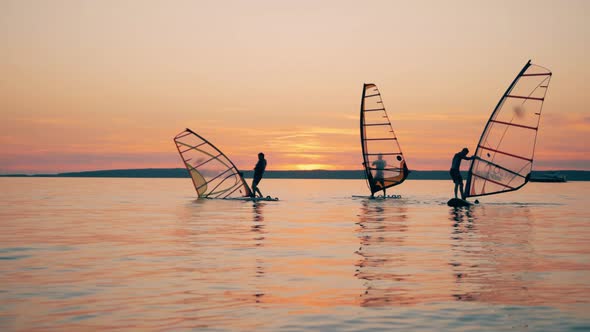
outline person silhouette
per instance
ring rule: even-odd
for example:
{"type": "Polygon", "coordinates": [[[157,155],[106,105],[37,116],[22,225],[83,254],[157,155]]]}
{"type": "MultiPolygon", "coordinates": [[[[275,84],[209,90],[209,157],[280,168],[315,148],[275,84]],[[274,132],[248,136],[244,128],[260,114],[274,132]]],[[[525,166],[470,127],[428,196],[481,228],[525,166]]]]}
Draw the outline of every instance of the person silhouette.
{"type": "Polygon", "coordinates": [[[460,189],[461,199],[465,200],[465,195],[462,177],[460,171],[461,160],[473,160],[476,156],[466,157],[469,152],[468,148],[463,148],[461,151],[455,154],[452,160],[452,164],[450,170],[450,175],[455,185],[454,190],[455,198],[458,198],[458,189],[460,189]]]}
{"type": "MultiPolygon", "coordinates": [[[[386,191],[383,171],[387,165],[387,163],[383,158],[382,154],[378,154],[378,159],[372,162],[372,166],[374,166],[376,171],[374,177],[374,185],[376,186],[378,185],[382,188],[383,192],[383,197],[386,197],[386,191]]],[[[370,197],[374,197],[374,193],[372,193],[370,197]]]]}
{"type": "Polygon", "coordinates": [[[262,178],[265,171],[266,165],[267,167],[267,162],[264,157],[264,155],[261,151],[258,155],[258,161],[254,169],[254,174],[252,184],[252,188],[251,197],[255,197],[257,192],[259,195],[259,197],[263,197],[262,193],[258,187],[258,185],[262,178]]]}

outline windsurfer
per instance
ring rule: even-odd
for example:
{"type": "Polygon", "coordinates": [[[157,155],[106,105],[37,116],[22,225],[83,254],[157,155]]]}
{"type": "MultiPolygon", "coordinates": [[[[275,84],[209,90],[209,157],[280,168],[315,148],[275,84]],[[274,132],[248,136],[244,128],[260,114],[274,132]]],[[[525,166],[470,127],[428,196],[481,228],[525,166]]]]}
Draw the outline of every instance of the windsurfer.
{"type": "MultiPolygon", "coordinates": [[[[383,191],[383,197],[387,196],[386,195],[386,191],[383,171],[387,165],[387,163],[383,158],[382,154],[378,154],[378,159],[372,162],[372,166],[374,166],[376,171],[374,177],[374,182],[376,187],[379,184],[383,191]]],[[[370,197],[374,197],[374,193],[372,193],[370,197]]]]}
{"type": "Polygon", "coordinates": [[[454,190],[455,198],[458,198],[458,188],[460,188],[461,198],[465,200],[465,195],[464,191],[463,180],[460,171],[461,160],[473,160],[475,156],[467,157],[469,151],[467,148],[463,148],[461,151],[455,154],[452,160],[452,165],[450,171],[450,175],[455,185],[454,190]]]}
{"type": "Polygon", "coordinates": [[[259,197],[263,197],[262,193],[258,187],[258,185],[262,178],[266,168],[267,162],[264,157],[264,155],[262,152],[258,154],[258,161],[254,169],[254,174],[252,184],[252,188],[251,197],[255,197],[257,192],[259,195],[259,197]]]}

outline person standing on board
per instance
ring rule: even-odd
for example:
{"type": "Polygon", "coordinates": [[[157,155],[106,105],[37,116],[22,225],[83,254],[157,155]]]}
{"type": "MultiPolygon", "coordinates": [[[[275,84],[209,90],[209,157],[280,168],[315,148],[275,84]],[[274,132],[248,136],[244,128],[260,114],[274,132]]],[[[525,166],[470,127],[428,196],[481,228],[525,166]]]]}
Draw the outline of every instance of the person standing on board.
{"type": "Polygon", "coordinates": [[[455,185],[454,190],[455,198],[458,198],[458,189],[460,187],[461,199],[465,199],[464,187],[463,186],[463,180],[460,171],[461,160],[472,160],[476,157],[472,156],[470,157],[466,157],[469,152],[468,148],[463,148],[461,151],[455,154],[452,160],[452,164],[450,170],[450,175],[455,185]]]}
{"type": "MultiPolygon", "coordinates": [[[[372,166],[374,166],[376,170],[374,178],[375,186],[378,184],[380,185],[383,191],[383,197],[386,197],[386,190],[384,180],[384,176],[383,172],[387,164],[385,160],[383,160],[383,158],[382,154],[378,154],[378,159],[372,162],[372,166]]],[[[370,197],[374,197],[374,193],[372,193],[370,197]]]]}
{"type": "Polygon", "coordinates": [[[263,196],[262,194],[258,187],[258,185],[262,178],[266,168],[267,162],[264,157],[264,155],[262,152],[258,154],[258,161],[254,169],[254,174],[252,184],[252,188],[251,197],[255,197],[257,192],[262,198],[263,196]]]}

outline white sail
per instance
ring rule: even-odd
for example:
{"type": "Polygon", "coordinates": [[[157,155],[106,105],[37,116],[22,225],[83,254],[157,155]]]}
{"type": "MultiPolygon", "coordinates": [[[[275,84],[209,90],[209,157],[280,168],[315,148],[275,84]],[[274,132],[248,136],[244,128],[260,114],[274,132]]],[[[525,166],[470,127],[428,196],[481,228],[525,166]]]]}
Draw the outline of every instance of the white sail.
{"type": "Polygon", "coordinates": [[[245,196],[249,196],[251,192],[241,173],[228,157],[224,154],[211,143],[188,128],[174,137],[174,141],[185,166],[189,172],[198,196],[204,198],[227,198],[245,196]]]}
{"type": "Polygon", "coordinates": [[[533,165],[534,153],[542,109],[552,74],[548,69],[533,64],[529,61],[520,72],[500,100],[490,117],[485,127],[477,147],[468,175],[466,185],[466,196],[470,197],[487,195],[517,190],[526,184],[529,180],[533,165]]]}

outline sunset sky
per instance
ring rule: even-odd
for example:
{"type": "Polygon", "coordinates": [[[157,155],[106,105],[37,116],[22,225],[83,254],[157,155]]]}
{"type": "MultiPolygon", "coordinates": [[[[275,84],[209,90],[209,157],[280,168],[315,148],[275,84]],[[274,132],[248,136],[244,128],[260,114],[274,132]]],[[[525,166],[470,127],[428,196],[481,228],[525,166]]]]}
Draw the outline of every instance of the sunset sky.
{"type": "Polygon", "coordinates": [[[363,82],[377,83],[410,169],[448,169],[453,154],[465,146],[474,151],[486,121],[504,91],[528,59],[554,72],[544,108],[536,151],[535,169],[590,169],[590,19],[590,1],[168,1],[0,0],[0,173],[48,173],[105,169],[182,167],[172,138],[187,126],[208,139],[228,155],[242,169],[252,169],[261,150],[267,155],[268,169],[360,169],[361,163],[359,136],[359,108],[363,82]]]}

